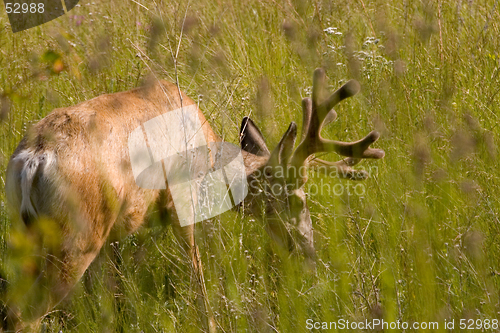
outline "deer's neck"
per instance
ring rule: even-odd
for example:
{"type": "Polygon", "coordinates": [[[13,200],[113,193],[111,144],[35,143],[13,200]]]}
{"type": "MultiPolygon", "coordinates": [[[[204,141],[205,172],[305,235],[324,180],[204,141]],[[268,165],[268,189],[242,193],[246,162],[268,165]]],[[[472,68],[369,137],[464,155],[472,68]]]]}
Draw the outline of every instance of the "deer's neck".
{"type": "Polygon", "coordinates": [[[215,167],[220,167],[225,165],[230,162],[241,152],[247,176],[251,174],[256,170],[266,164],[269,158],[268,156],[259,156],[241,149],[235,145],[226,143],[221,140],[211,145],[211,155],[212,165],[215,167]]]}
{"type": "Polygon", "coordinates": [[[268,157],[260,156],[250,153],[244,150],[241,150],[246,171],[246,175],[248,176],[267,163],[268,159],[268,157]]]}

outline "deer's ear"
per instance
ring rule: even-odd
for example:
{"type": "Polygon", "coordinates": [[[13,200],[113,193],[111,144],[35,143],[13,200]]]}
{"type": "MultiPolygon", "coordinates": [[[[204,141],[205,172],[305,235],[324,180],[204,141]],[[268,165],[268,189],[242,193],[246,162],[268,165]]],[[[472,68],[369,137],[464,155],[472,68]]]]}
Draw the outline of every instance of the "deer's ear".
{"type": "Polygon", "coordinates": [[[263,136],[259,129],[249,117],[244,117],[242,121],[240,132],[240,140],[241,148],[246,151],[253,154],[260,156],[269,156],[270,154],[269,149],[268,149],[263,136]]]}
{"type": "Polygon", "coordinates": [[[268,163],[272,165],[277,165],[279,164],[285,166],[287,165],[292,154],[294,149],[294,146],[297,134],[297,126],[295,122],[292,122],[286,132],[283,136],[278,145],[273,151],[270,158],[268,163]]]}

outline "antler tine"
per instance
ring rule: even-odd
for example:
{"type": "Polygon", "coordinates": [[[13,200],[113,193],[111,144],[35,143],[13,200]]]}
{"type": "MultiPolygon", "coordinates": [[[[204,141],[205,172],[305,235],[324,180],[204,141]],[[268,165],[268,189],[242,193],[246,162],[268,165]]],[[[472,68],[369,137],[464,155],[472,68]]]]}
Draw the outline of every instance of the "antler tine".
{"type": "MultiPolygon", "coordinates": [[[[356,94],[360,90],[360,86],[358,82],[354,80],[349,81],[331,95],[325,99],[323,98],[325,90],[326,80],[326,76],[323,69],[319,68],[315,70],[313,78],[312,99],[308,98],[304,98],[302,102],[303,114],[302,140],[291,158],[291,163],[293,167],[299,168],[305,164],[308,157],[315,153],[322,152],[336,152],[341,155],[354,159],[371,158],[379,159],[385,156],[384,150],[368,148],[368,147],[380,137],[379,132],[373,131],[364,138],[354,142],[343,142],[331,140],[327,140],[321,137],[320,133],[325,120],[332,121],[336,118],[336,113],[332,110],[334,106],[343,100],[356,94]]],[[[305,171],[303,171],[301,176],[305,177],[305,171]]]]}
{"type": "Polygon", "coordinates": [[[325,118],[332,112],[335,114],[335,117],[330,121],[332,121],[336,118],[336,112],[332,110],[335,105],[345,99],[353,96],[359,92],[360,88],[359,83],[353,79],[349,81],[327,98],[323,98],[325,94],[326,79],[326,75],[323,69],[319,68],[314,71],[312,95],[313,102],[312,109],[312,113],[317,115],[318,123],[318,127],[311,130],[320,131],[325,118]]]}
{"type": "Polygon", "coordinates": [[[312,100],[309,98],[304,98],[302,101],[303,117],[302,122],[301,139],[301,143],[305,139],[308,133],[312,115],[312,100]]]}
{"type": "Polygon", "coordinates": [[[352,80],[348,82],[326,99],[323,98],[325,94],[326,76],[324,70],[320,68],[315,70],[313,78],[312,99],[308,98],[304,98],[302,102],[303,114],[303,123],[301,139],[304,140],[308,136],[319,136],[324,121],[331,122],[335,120],[338,114],[332,108],[338,103],[344,99],[355,95],[359,90],[359,85],[356,81],[352,80]]]}
{"type": "Polygon", "coordinates": [[[325,92],[326,79],[326,75],[323,69],[320,68],[316,69],[313,75],[312,97],[313,105],[313,110],[319,108],[317,107],[321,104],[321,100],[325,99],[324,98],[325,92]]]}
{"type": "MultiPolygon", "coordinates": [[[[303,165],[308,156],[321,151],[325,151],[323,145],[330,142],[320,137],[320,132],[326,117],[329,121],[333,121],[336,117],[336,113],[331,109],[337,104],[344,99],[352,96],[359,91],[359,84],[354,80],[349,81],[322,102],[321,101],[325,91],[326,77],[324,70],[320,68],[315,70],[313,78],[312,99],[308,98],[304,98],[302,102],[303,116],[302,140],[296,150],[292,158],[292,164],[297,167],[303,165]]],[[[328,151],[337,151],[337,149],[331,149],[328,151]]],[[[342,151],[346,151],[345,147],[342,151]]]]}
{"type": "Polygon", "coordinates": [[[351,167],[355,165],[361,161],[361,159],[351,158],[350,157],[336,162],[331,162],[327,161],[317,158],[312,159],[308,165],[318,172],[320,172],[329,175],[333,172],[340,178],[348,179],[353,180],[363,180],[368,178],[369,174],[364,170],[356,170],[351,167]]]}
{"type": "Polygon", "coordinates": [[[380,135],[377,131],[372,131],[364,138],[360,140],[353,142],[344,142],[329,140],[327,140],[320,138],[321,146],[321,150],[317,150],[316,152],[335,152],[343,156],[357,158],[363,158],[380,159],[385,156],[385,152],[380,149],[375,149],[369,148],[370,145],[376,141],[377,141],[380,135]]]}

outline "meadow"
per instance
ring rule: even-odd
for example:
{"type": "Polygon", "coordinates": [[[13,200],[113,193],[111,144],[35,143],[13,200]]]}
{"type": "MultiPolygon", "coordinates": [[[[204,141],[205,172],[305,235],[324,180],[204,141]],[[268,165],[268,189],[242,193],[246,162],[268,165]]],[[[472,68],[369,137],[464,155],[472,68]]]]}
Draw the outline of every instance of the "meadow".
{"type": "MultiPolygon", "coordinates": [[[[197,240],[202,258],[208,295],[221,332],[308,332],[308,322],[370,321],[405,322],[411,326],[394,331],[460,331],[460,322],[477,331],[500,331],[500,171],[498,165],[500,78],[500,6],[496,0],[376,1],[281,0],[215,1],[154,0],[96,1],[82,0],[76,8],[58,19],[29,30],[12,34],[5,11],[0,10],[0,269],[7,285],[16,272],[6,263],[13,244],[5,201],[5,172],[9,158],[27,129],[55,108],[69,106],[103,94],[127,90],[155,77],[175,82],[197,102],[216,132],[229,141],[237,144],[239,123],[248,115],[260,126],[270,147],[274,147],[292,120],[301,125],[301,99],[310,95],[314,68],[324,67],[332,91],[351,78],[360,81],[362,92],[337,106],[338,119],[323,130],[323,137],[345,141],[357,140],[376,128],[382,135],[374,146],[386,150],[385,159],[361,162],[372,171],[370,178],[359,184],[311,173],[307,188],[318,256],[315,270],[307,269],[300,255],[290,255],[272,242],[261,223],[241,212],[232,211],[197,225],[197,240]],[[327,190],[338,183],[345,187],[363,184],[356,193],[327,190]],[[438,327],[417,328],[412,324],[438,322],[438,327]],[[455,323],[455,330],[444,328],[445,321],[455,323]]],[[[106,246],[79,283],[73,294],[44,319],[44,332],[200,332],[201,325],[187,262],[170,229],[157,220],[134,235],[106,246]]],[[[339,156],[322,156],[335,161],[339,156]]]]}

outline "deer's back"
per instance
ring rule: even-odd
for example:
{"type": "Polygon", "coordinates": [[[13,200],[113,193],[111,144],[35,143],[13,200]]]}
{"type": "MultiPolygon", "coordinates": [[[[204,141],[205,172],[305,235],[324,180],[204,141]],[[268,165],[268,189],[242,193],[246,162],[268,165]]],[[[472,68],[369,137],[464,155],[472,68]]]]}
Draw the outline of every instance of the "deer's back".
{"type": "MultiPolygon", "coordinates": [[[[6,190],[8,194],[8,201],[18,218],[27,221],[29,215],[45,216],[61,224],[65,234],[74,234],[71,229],[78,228],[103,241],[113,227],[120,233],[131,233],[145,220],[149,208],[156,202],[161,201],[160,206],[168,205],[168,195],[163,195],[157,190],[143,189],[137,186],[131,168],[127,142],[130,133],[143,123],[162,114],[188,105],[195,104],[193,100],[183,94],[181,100],[177,86],[168,82],[160,81],[151,85],[138,88],[125,92],[103,95],[71,107],[56,109],[31,128],[12,156],[9,163],[6,190]]],[[[200,111],[199,116],[207,142],[219,141],[200,111]]]]}

